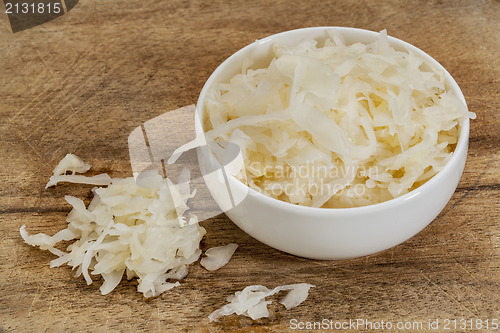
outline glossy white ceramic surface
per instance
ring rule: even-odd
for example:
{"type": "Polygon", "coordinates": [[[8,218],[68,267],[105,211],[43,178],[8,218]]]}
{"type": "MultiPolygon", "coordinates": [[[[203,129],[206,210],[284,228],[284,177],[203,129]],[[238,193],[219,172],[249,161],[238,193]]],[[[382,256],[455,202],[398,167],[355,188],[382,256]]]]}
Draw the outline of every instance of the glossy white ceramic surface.
{"type": "MultiPolygon", "coordinates": [[[[222,205],[227,201],[218,188],[226,186],[223,182],[227,181],[233,197],[245,198],[233,208],[226,211],[227,216],[239,227],[254,238],[274,248],[299,256],[316,259],[342,259],[358,257],[375,253],[392,247],[403,242],[416,234],[429,224],[442,210],[456,189],[464,168],[468,146],[469,122],[467,119],[461,129],[460,136],[455,152],[445,167],[429,181],[410,193],[389,201],[364,207],[340,209],[329,209],[305,207],[282,202],[254,191],[231,176],[220,178],[221,184],[207,184],[215,200],[222,205]]],[[[258,40],[237,52],[218,67],[207,81],[198,99],[196,113],[197,117],[196,126],[197,133],[202,135],[203,129],[199,120],[203,112],[205,93],[213,83],[227,81],[241,70],[244,59],[252,58],[258,66],[267,66],[270,60],[270,52],[272,44],[277,41],[290,45],[296,44],[305,39],[316,39],[320,41],[325,38],[327,29],[336,29],[340,31],[347,43],[359,42],[368,43],[378,38],[378,33],[359,29],[339,27],[316,27],[289,31],[258,40]]],[[[465,98],[454,79],[436,60],[414,46],[393,37],[388,37],[392,46],[401,50],[410,50],[428,62],[430,66],[445,73],[447,89],[452,90],[465,102],[465,98]]],[[[201,169],[206,168],[210,161],[204,153],[198,152],[201,169]]]]}

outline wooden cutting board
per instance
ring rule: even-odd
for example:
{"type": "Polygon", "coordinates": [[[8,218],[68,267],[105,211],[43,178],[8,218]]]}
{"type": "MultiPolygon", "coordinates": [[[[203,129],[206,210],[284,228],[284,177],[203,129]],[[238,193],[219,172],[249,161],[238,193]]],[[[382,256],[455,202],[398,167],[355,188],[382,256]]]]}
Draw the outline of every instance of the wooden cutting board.
{"type": "MultiPolygon", "coordinates": [[[[492,325],[492,320],[500,321],[500,171],[499,137],[500,127],[500,3],[496,1],[345,1],[265,1],[243,2],[83,0],[68,13],[41,26],[13,34],[4,13],[0,17],[0,331],[231,331],[287,331],[302,323],[326,320],[334,323],[363,320],[378,324],[391,322],[394,332],[397,322],[413,326],[410,331],[421,332],[445,331],[446,322],[453,332],[453,321],[467,320],[466,325],[492,325]],[[44,186],[57,162],[70,151],[92,164],[94,173],[108,172],[115,177],[131,176],[127,139],[132,130],[146,121],[174,109],[195,103],[203,84],[213,70],[228,56],[256,39],[294,28],[325,25],[350,26],[378,31],[386,28],[390,34],[413,44],[430,54],[447,68],[462,88],[470,109],[479,116],[471,124],[470,152],[462,180],[451,201],[433,223],[407,242],[379,254],[352,260],[318,261],[294,257],[259,243],[234,226],[223,214],[203,223],[208,232],[202,244],[203,249],[232,242],[241,244],[231,262],[219,271],[207,272],[195,263],[181,286],[147,301],[136,290],[136,281],[123,282],[110,295],[100,296],[100,280],[88,286],[67,267],[50,270],[48,264],[54,256],[24,244],[19,235],[19,227],[24,224],[30,232],[54,233],[65,226],[65,217],[70,209],[62,197],[67,194],[90,200],[90,187],[82,185],[63,185],[45,191],[44,186]],[[300,282],[315,284],[308,299],[298,307],[288,311],[273,302],[270,317],[253,322],[248,318],[231,316],[216,324],[208,322],[208,314],[225,304],[225,297],[251,284],[261,284],[269,287],[300,282]],[[438,320],[439,331],[428,326],[438,320]]],[[[350,326],[337,331],[358,331],[350,326]]]]}

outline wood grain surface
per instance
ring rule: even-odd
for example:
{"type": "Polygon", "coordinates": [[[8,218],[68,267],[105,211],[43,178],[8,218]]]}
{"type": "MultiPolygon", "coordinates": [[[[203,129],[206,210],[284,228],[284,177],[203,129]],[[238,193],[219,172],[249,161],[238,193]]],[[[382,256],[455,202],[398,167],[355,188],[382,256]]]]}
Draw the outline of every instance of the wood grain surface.
{"type": "Polygon", "coordinates": [[[6,15],[0,15],[0,331],[17,332],[108,331],[113,332],[162,331],[289,331],[292,318],[304,322],[326,319],[335,321],[363,319],[375,322],[423,322],[423,328],[409,331],[437,332],[428,327],[429,320],[439,319],[442,332],[444,319],[500,320],[500,152],[500,1],[398,1],[392,0],[332,1],[155,1],[82,0],[73,10],[49,23],[12,34],[6,15]],[[49,190],[43,189],[56,164],[66,153],[73,152],[92,164],[94,173],[108,172],[115,177],[131,176],[127,139],[132,130],[146,121],[174,109],[194,103],[205,81],[213,70],[232,53],[259,38],[287,30],[311,26],[350,26],[378,31],[386,28],[389,33],[426,51],[448,69],[462,88],[470,109],[479,117],[471,123],[470,150],[464,173],[456,193],[441,214],[424,230],[403,244],[378,254],[353,260],[319,261],[298,258],[265,246],[242,232],[222,214],[204,223],[208,233],[202,244],[203,249],[231,242],[241,244],[231,262],[220,271],[208,272],[195,263],[181,286],[147,301],[136,290],[136,281],[123,281],[110,295],[100,296],[100,280],[88,287],[82,277],[76,279],[69,266],[50,270],[49,263],[55,256],[24,244],[19,235],[19,227],[26,223],[28,231],[54,233],[65,226],[65,217],[70,209],[62,197],[67,194],[90,199],[90,186],[65,184],[49,190]],[[252,322],[249,318],[232,316],[210,324],[207,315],[224,304],[226,296],[251,284],[271,286],[301,282],[315,284],[308,299],[299,307],[287,310],[273,303],[270,317],[252,322]]]}

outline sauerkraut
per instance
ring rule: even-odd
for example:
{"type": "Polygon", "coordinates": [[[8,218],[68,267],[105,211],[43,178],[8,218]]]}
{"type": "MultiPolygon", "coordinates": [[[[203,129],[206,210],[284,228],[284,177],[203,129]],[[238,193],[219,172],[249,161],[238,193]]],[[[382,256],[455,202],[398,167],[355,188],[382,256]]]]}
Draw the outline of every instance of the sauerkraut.
{"type": "Polygon", "coordinates": [[[109,185],[112,179],[105,173],[90,177],[79,175],[74,174],[77,173],[85,173],[90,169],[90,165],[86,163],[76,155],[69,153],[62,159],[56,167],[53,172],[53,176],[51,176],[49,181],[45,187],[46,189],[52,186],[56,185],[60,182],[64,182],[79,183],[97,185],[109,185]],[[68,175],[66,173],[69,171],[72,173],[68,175]]]}
{"type": "Polygon", "coordinates": [[[209,321],[214,321],[223,316],[227,316],[233,314],[241,315],[249,317],[254,320],[269,316],[267,306],[272,301],[265,301],[266,298],[275,294],[281,291],[289,291],[287,295],[279,302],[284,305],[287,310],[297,306],[307,299],[310,288],[316,286],[305,283],[288,285],[279,286],[271,290],[264,286],[260,285],[252,285],[245,288],[241,291],[236,292],[235,295],[230,295],[227,299],[229,303],[219,309],[212,312],[209,316],[209,321]]]}
{"type": "Polygon", "coordinates": [[[447,89],[444,73],[438,71],[411,51],[399,51],[390,46],[384,29],[376,42],[346,44],[341,35],[334,30],[321,46],[314,40],[306,40],[293,47],[275,44],[273,48],[273,58],[267,68],[253,68],[246,63],[241,73],[234,76],[230,81],[213,85],[207,93],[204,109],[204,123],[207,141],[228,141],[240,145],[245,161],[244,177],[239,180],[256,190],[279,200],[306,206],[332,208],[355,207],[378,203],[403,195],[423,184],[441,170],[450,158],[455,148],[463,120],[475,117],[457,95],[447,89]]]}
{"type": "MultiPolygon", "coordinates": [[[[41,233],[29,236],[23,224],[20,230],[21,236],[27,244],[49,251],[58,256],[50,264],[51,268],[67,264],[76,270],[76,276],[83,275],[88,285],[93,282],[91,275],[103,277],[104,282],[100,288],[102,294],[107,294],[117,286],[124,275],[127,279],[138,278],[137,290],[147,297],[156,296],[167,290],[179,285],[178,280],[182,279],[188,274],[188,265],[198,260],[201,253],[199,245],[206,230],[198,224],[196,216],[186,217],[184,213],[188,209],[187,202],[196,193],[190,193],[188,175],[183,174],[181,183],[174,185],[169,178],[164,179],[155,171],[145,171],[136,179],[132,177],[124,179],[111,178],[109,187],[97,187],[93,189],[94,196],[87,208],[81,199],[71,196],[65,196],[66,201],[73,207],[67,217],[68,227],[51,236],[41,233]],[[60,241],[73,241],[64,252],[55,247],[60,241]]],[[[73,155],[63,159],[54,172],[57,177],[69,170],[79,172],[86,172],[91,167],[73,155]]],[[[92,177],[80,176],[91,180],[92,185],[92,177]]]]}
{"type": "Polygon", "coordinates": [[[215,247],[208,249],[205,253],[206,257],[205,257],[200,260],[200,264],[208,270],[211,271],[217,270],[227,264],[236,250],[238,245],[234,243],[231,243],[224,246],[215,247]]]}

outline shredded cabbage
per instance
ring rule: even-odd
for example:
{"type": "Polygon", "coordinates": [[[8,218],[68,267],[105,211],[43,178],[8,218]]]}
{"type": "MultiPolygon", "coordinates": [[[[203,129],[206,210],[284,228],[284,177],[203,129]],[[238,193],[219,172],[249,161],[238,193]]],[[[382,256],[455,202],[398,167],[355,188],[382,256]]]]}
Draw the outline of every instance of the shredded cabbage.
{"type": "MultiPolygon", "coordinates": [[[[206,231],[198,224],[194,215],[187,221],[183,214],[188,208],[187,201],[195,195],[189,191],[189,175],[183,174],[182,184],[174,185],[169,178],[164,179],[153,170],[142,173],[137,181],[132,177],[124,179],[114,178],[108,187],[93,188],[94,197],[87,208],[81,199],[71,196],[65,196],[66,201],[73,207],[67,217],[68,227],[51,236],[41,233],[34,235],[28,235],[23,224],[20,230],[21,235],[26,243],[54,253],[59,257],[51,261],[51,267],[61,266],[66,263],[77,270],[77,276],[82,274],[89,285],[93,282],[91,275],[101,275],[105,281],[100,288],[102,295],[111,292],[119,283],[125,273],[128,279],[137,277],[139,283],[137,289],[147,297],[154,297],[180,284],[169,281],[183,279],[188,273],[188,265],[198,260],[201,253],[199,244],[206,231]],[[64,252],[54,247],[61,241],[73,241],[64,252]]],[[[66,172],[65,159],[54,174],[66,172]]],[[[83,172],[87,171],[76,167],[72,171],[83,172]]]]}
{"type": "Polygon", "coordinates": [[[57,185],[60,182],[66,182],[87,184],[98,185],[109,185],[112,179],[105,173],[90,177],[79,175],[75,175],[75,173],[85,173],[90,169],[90,165],[86,163],[79,157],[73,154],[69,153],[60,161],[54,170],[53,173],[45,187],[46,188],[57,185]],[[71,175],[66,175],[67,171],[71,171],[71,175]]]}
{"type": "Polygon", "coordinates": [[[207,140],[235,142],[241,147],[245,161],[245,175],[239,179],[256,190],[279,200],[306,206],[332,208],[364,206],[381,202],[403,195],[423,184],[442,169],[454,151],[462,122],[467,118],[475,118],[460,99],[446,87],[444,75],[410,51],[397,51],[390,46],[384,29],[377,41],[368,44],[356,43],[347,46],[340,34],[334,30],[322,46],[313,40],[306,40],[294,47],[274,44],[273,58],[267,68],[244,69],[228,82],[216,84],[208,91],[204,107],[206,112],[205,125],[207,140]]]}
{"type": "Polygon", "coordinates": [[[200,260],[200,264],[208,270],[213,271],[218,269],[222,267],[228,263],[238,246],[236,243],[231,243],[224,246],[214,247],[209,249],[205,251],[206,256],[200,260]]]}
{"type": "Polygon", "coordinates": [[[289,309],[297,306],[307,299],[309,289],[315,285],[304,283],[299,284],[295,284],[279,286],[271,290],[264,286],[260,285],[255,285],[249,286],[240,291],[236,292],[235,295],[230,295],[227,299],[230,303],[217,310],[213,311],[209,316],[209,321],[214,321],[223,316],[227,316],[234,313],[252,318],[254,320],[264,317],[269,317],[269,312],[266,306],[272,302],[263,300],[281,291],[289,291],[287,295],[279,302],[289,309]]]}

